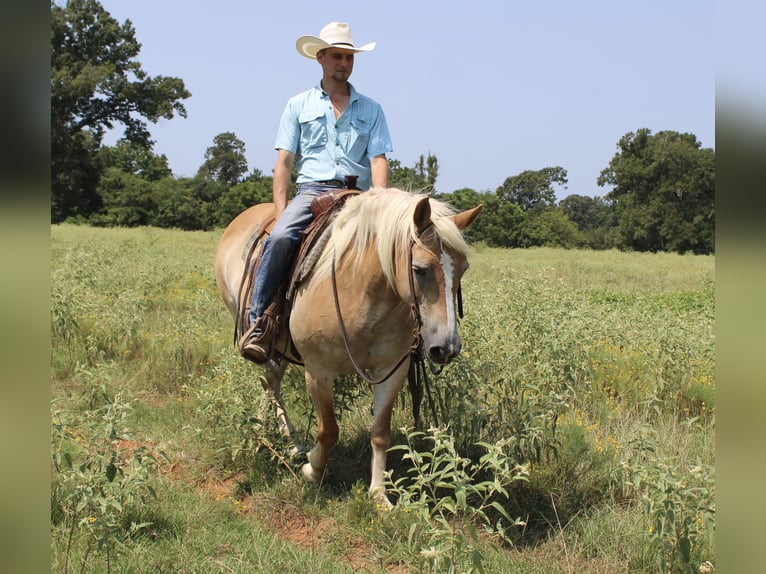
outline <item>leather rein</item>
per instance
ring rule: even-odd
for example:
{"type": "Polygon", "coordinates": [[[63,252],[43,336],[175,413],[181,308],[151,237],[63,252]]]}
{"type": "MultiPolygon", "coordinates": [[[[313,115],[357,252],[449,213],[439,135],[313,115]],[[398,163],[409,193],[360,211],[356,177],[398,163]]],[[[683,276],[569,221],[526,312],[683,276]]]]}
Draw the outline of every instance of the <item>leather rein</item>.
{"type": "Polygon", "coordinates": [[[336,313],[344,344],[347,353],[358,375],[370,385],[376,385],[385,381],[411,356],[417,356],[421,348],[422,340],[420,333],[421,325],[421,318],[414,287],[414,274],[412,268],[412,248],[415,240],[411,240],[409,245],[408,258],[408,278],[410,291],[412,298],[410,313],[415,325],[413,332],[413,341],[410,347],[386,374],[377,379],[370,378],[359,365],[351,350],[347,333],[340,309],[336,277],[335,257],[333,257],[331,269],[331,279],[336,313]]]}

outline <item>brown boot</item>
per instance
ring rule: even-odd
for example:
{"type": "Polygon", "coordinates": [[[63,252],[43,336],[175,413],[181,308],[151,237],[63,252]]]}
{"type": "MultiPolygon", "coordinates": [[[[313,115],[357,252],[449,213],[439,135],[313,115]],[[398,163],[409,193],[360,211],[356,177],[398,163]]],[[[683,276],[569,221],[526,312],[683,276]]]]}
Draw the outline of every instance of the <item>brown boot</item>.
{"type": "Polygon", "coordinates": [[[244,334],[240,339],[238,343],[239,350],[243,357],[258,364],[263,364],[268,360],[271,349],[271,342],[276,332],[276,326],[274,317],[266,314],[257,318],[253,324],[244,334]]]}
{"type": "Polygon", "coordinates": [[[267,361],[270,348],[269,343],[263,340],[263,331],[252,326],[243,336],[240,340],[238,345],[241,355],[247,359],[259,364],[263,364],[267,361]]]}

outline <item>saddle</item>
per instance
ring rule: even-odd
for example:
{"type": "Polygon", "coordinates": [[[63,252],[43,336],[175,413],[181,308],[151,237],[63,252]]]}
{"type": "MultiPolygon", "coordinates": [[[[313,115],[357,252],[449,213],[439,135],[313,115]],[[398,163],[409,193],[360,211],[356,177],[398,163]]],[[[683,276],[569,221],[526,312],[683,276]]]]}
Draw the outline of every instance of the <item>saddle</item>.
{"type": "MultiPolygon", "coordinates": [[[[329,237],[328,230],[329,226],[348,198],[362,192],[355,187],[357,176],[346,176],[346,188],[327,191],[314,199],[311,206],[313,220],[302,233],[303,237],[291,267],[286,276],[287,280],[282,283],[264,311],[263,316],[272,342],[270,355],[279,354],[291,362],[302,365],[301,358],[290,337],[288,327],[293,295],[298,287],[311,271],[329,237]]],[[[256,235],[249,242],[238,300],[237,320],[235,326],[234,340],[236,345],[249,326],[249,317],[255,273],[260,263],[262,242],[270,233],[275,223],[273,218],[263,224],[256,235]]]]}

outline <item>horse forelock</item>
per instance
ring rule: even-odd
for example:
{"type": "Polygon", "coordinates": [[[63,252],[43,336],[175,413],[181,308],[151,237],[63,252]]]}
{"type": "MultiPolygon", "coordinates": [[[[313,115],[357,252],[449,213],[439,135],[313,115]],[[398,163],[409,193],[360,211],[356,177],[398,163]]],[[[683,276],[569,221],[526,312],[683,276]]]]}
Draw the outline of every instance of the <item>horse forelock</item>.
{"type": "MultiPolygon", "coordinates": [[[[425,247],[418,236],[413,220],[415,208],[420,200],[427,195],[415,194],[395,188],[373,188],[368,191],[349,199],[332,224],[331,239],[324,248],[316,267],[315,276],[321,278],[329,275],[333,258],[352,257],[357,269],[368,249],[374,244],[382,271],[389,284],[394,287],[397,268],[405,268],[408,264],[409,243],[414,241],[425,247]]],[[[455,212],[449,204],[430,198],[431,216],[433,227],[443,246],[463,255],[467,255],[468,247],[461,232],[450,218],[455,212]]]]}

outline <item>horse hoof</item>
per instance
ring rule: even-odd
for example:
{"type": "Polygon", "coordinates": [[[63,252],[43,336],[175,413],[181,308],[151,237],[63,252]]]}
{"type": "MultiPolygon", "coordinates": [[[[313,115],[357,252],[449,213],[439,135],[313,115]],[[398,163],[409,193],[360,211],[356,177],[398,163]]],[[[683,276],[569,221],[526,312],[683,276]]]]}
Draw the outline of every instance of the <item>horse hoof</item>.
{"type": "Polygon", "coordinates": [[[385,512],[392,510],[394,506],[388,498],[383,489],[378,488],[370,491],[369,495],[375,504],[377,510],[385,512]]]}
{"type": "Polygon", "coordinates": [[[304,476],[309,482],[316,483],[320,482],[323,473],[313,468],[310,463],[305,463],[302,467],[302,472],[304,476]]]}

